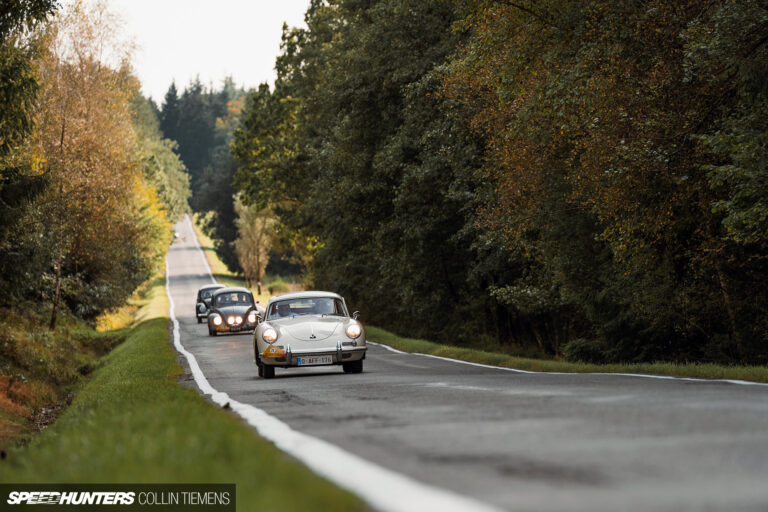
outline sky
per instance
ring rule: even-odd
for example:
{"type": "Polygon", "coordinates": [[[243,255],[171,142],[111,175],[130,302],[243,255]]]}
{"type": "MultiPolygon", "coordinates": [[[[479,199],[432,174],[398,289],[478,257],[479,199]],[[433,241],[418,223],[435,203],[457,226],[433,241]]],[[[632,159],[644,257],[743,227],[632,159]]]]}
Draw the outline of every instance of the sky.
{"type": "MultiPolygon", "coordinates": [[[[171,81],[175,80],[179,92],[198,75],[203,84],[220,87],[225,76],[232,75],[236,84],[249,88],[266,81],[272,83],[275,77],[274,64],[278,54],[283,21],[290,26],[304,26],[303,16],[310,0],[106,0],[109,10],[123,18],[125,34],[134,41],[137,47],[134,63],[144,94],[151,97],[160,105],[171,81]]],[[[93,4],[97,0],[86,0],[93,4]]]]}

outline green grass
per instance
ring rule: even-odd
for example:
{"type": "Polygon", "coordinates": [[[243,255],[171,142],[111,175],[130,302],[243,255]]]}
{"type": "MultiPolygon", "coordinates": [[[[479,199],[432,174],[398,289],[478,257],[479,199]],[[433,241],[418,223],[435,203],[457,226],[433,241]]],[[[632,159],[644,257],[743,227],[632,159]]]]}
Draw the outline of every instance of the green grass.
{"type": "Polygon", "coordinates": [[[232,414],[207,402],[196,390],[180,385],[178,380],[184,373],[169,342],[167,300],[162,284],[158,281],[151,289],[125,342],[101,360],[98,368],[76,394],[71,405],[55,424],[38,436],[27,446],[10,449],[7,459],[0,463],[0,482],[9,483],[236,483],[238,510],[361,510],[366,508],[359,499],[322,479],[263,439],[232,414]]]}
{"type": "Polygon", "coordinates": [[[382,329],[366,325],[366,332],[369,340],[385,344],[403,351],[428,354],[495,366],[542,372],[589,373],[635,373],[681,377],[742,380],[758,382],[768,382],[768,366],[727,366],[700,363],[680,364],[660,362],[656,363],[621,364],[591,364],[519,357],[506,354],[446,345],[419,339],[403,338],[382,329]]]}

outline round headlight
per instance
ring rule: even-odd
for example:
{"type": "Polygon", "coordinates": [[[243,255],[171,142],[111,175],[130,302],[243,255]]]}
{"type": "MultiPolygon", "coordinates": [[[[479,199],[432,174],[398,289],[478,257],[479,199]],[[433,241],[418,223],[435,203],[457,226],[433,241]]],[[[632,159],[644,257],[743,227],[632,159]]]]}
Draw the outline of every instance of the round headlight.
{"type": "Polygon", "coordinates": [[[212,316],[212,321],[214,325],[218,326],[221,325],[222,321],[221,315],[215,314],[212,316]]]}
{"type": "Polygon", "coordinates": [[[355,323],[351,323],[346,329],[346,332],[347,336],[353,339],[354,339],[358,338],[361,334],[362,333],[362,329],[360,325],[355,323]]]}
{"type": "Polygon", "coordinates": [[[227,318],[227,323],[230,325],[234,323],[235,321],[235,317],[231,315],[227,318]]]}
{"type": "Polygon", "coordinates": [[[262,332],[262,336],[265,341],[269,343],[270,343],[274,342],[277,338],[277,332],[273,327],[272,329],[271,327],[266,329],[262,332]]]}
{"type": "Polygon", "coordinates": [[[255,311],[251,311],[248,315],[247,319],[249,323],[253,323],[252,324],[256,323],[257,319],[257,315],[255,311]]]}
{"type": "Polygon", "coordinates": [[[236,323],[238,324],[242,323],[242,319],[243,320],[241,316],[237,316],[236,319],[236,323]]]}
{"type": "Polygon", "coordinates": [[[204,312],[205,310],[205,305],[201,303],[198,306],[198,311],[200,312],[204,312]]]}

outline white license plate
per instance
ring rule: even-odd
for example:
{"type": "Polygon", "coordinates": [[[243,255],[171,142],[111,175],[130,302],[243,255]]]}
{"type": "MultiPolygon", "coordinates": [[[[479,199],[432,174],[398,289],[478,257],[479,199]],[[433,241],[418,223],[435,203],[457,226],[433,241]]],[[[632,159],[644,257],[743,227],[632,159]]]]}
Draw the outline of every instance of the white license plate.
{"type": "Polygon", "coordinates": [[[329,355],[322,356],[315,356],[297,357],[297,366],[320,365],[333,364],[333,357],[329,355]]]}

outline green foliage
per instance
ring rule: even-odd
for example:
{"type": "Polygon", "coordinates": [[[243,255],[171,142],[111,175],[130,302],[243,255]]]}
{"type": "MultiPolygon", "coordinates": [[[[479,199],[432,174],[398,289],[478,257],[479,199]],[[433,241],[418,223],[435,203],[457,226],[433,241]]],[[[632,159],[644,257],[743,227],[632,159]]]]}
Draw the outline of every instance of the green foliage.
{"type": "Polygon", "coordinates": [[[20,227],[19,223],[30,203],[44,191],[48,181],[39,169],[39,163],[27,146],[29,136],[33,128],[33,117],[39,85],[36,77],[34,60],[39,54],[39,40],[28,31],[47,19],[54,11],[57,3],[53,0],[21,0],[10,2],[3,2],[0,6],[0,291],[0,304],[17,296],[17,284],[22,280],[36,277],[30,251],[17,250],[14,241],[20,227]]]}
{"type": "Polygon", "coordinates": [[[580,362],[594,364],[600,364],[605,362],[606,347],[601,342],[594,340],[590,340],[582,338],[576,338],[569,341],[563,348],[563,354],[566,360],[573,362],[580,362]]]}
{"type": "MultiPolygon", "coordinates": [[[[594,338],[604,345],[606,358],[623,361],[659,359],[765,362],[768,334],[764,313],[768,299],[764,288],[753,284],[766,279],[765,238],[760,234],[764,192],[760,169],[761,125],[750,120],[762,117],[758,91],[764,87],[765,15],[760,3],[687,1],[682,4],[553,0],[535,3],[466,2],[462,26],[470,29],[470,39],[462,45],[448,72],[445,92],[471,112],[470,126],[487,137],[485,172],[496,188],[481,213],[481,222],[497,241],[522,257],[523,271],[494,292],[533,333],[547,326],[545,339],[594,338]],[[734,115],[742,130],[734,130],[734,115]]],[[[563,344],[550,343],[553,353],[563,344]]]]}
{"type": "Polygon", "coordinates": [[[189,199],[191,194],[188,175],[185,167],[176,152],[177,144],[171,140],[162,138],[159,128],[159,121],[157,117],[157,107],[137,91],[133,99],[134,120],[139,136],[139,149],[144,179],[154,187],[163,205],[167,209],[169,220],[176,221],[185,213],[189,212],[189,199]]]}
{"type": "MultiPolygon", "coordinates": [[[[312,3],[307,13],[308,30],[284,28],[283,53],[277,60],[278,78],[273,91],[266,84],[251,92],[232,149],[241,166],[234,180],[248,202],[272,207],[279,217],[283,242],[306,265],[314,286],[342,292],[354,307],[366,310],[371,321],[442,337],[455,336],[456,330],[447,328],[457,316],[479,309],[471,297],[484,293],[469,277],[475,259],[473,219],[479,177],[472,171],[478,166],[479,152],[456,111],[436,93],[440,86],[439,68],[461,37],[450,30],[456,14],[448,2],[399,1],[312,3]]],[[[466,329],[470,330],[483,323],[467,315],[466,329]]]]}
{"type": "Polygon", "coordinates": [[[230,269],[238,272],[240,268],[234,245],[237,235],[235,221],[237,217],[232,199],[235,193],[232,183],[236,164],[229,151],[230,140],[242,107],[244,92],[236,87],[232,79],[227,77],[220,90],[205,88],[198,79],[191,82],[179,96],[174,82],[167,90],[160,114],[160,126],[163,136],[176,142],[175,149],[189,172],[191,184],[191,206],[195,212],[213,212],[205,216],[203,227],[206,233],[214,239],[217,253],[230,269]]]}
{"type": "Polygon", "coordinates": [[[307,10],[307,29],[285,29],[274,89],[264,85],[250,92],[231,150],[240,165],[233,182],[245,201],[276,212],[281,241],[304,265],[311,286],[342,292],[371,321],[400,331],[447,341],[515,344],[549,354],[609,361],[693,360],[762,363],[768,361],[768,277],[768,124],[768,16],[764,2],[735,0],[667,2],[545,0],[540,2],[363,0],[313,1],[307,10]]]}
{"type": "Polygon", "coordinates": [[[699,73],[707,83],[721,94],[722,105],[717,105],[722,113],[715,125],[715,132],[702,135],[701,140],[718,157],[716,161],[705,166],[712,188],[725,192],[713,205],[714,211],[723,215],[723,222],[731,238],[740,244],[760,244],[764,249],[768,234],[768,43],[768,7],[764,2],[752,1],[725,1],[699,19],[684,33],[687,44],[689,74],[699,73]]]}

